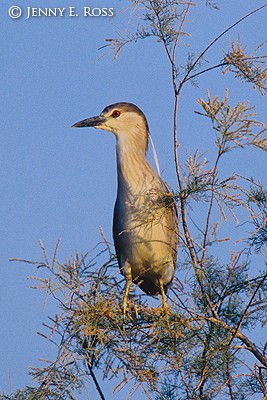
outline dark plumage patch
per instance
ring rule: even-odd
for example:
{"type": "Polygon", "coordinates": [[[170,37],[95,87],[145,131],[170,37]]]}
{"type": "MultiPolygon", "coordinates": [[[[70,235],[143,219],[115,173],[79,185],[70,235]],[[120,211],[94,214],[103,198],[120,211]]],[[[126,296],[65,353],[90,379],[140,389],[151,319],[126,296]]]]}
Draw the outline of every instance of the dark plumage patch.
{"type": "MultiPolygon", "coordinates": [[[[134,283],[139,286],[140,289],[148,295],[151,296],[157,295],[161,293],[160,288],[160,286],[155,284],[149,280],[145,279],[138,278],[133,280],[134,283]]],[[[167,284],[166,286],[165,284],[164,289],[165,294],[167,294],[168,288],[167,284]]]]}
{"type": "Polygon", "coordinates": [[[118,109],[119,111],[124,112],[134,112],[142,117],[143,117],[144,120],[146,125],[147,131],[149,131],[148,123],[146,118],[144,114],[139,107],[132,103],[126,102],[120,102],[107,106],[101,113],[101,115],[105,116],[108,114],[109,116],[112,112],[113,111],[118,109]]]}

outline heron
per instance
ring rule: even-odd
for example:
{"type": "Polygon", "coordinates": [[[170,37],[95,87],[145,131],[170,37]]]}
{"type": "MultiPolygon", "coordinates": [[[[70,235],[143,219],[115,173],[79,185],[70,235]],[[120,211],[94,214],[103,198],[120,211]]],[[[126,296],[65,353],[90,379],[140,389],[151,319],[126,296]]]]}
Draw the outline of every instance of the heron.
{"type": "Polygon", "coordinates": [[[125,291],[123,301],[123,314],[126,315],[127,300],[132,282],[139,286],[142,291],[151,296],[161,295],[163,308],[167,309],[166,297],[167,291],[173,279],[176,266],[178,234],[178,225],[177,212],[173,195],[156,171],[152,167],[146,157],[147,153],[149,133],[148,122],[143,112],[134,104],[126,102],[120,102],[108,106],[97,116],[91,117],[80,121],[71,126],[76,128],[85,127],[91,127],[111,132],[116,136],[117,186],[117,196],[114,209],[113,220],[113,236],[116,254],[120,270],[126,279],[125,291]]]}

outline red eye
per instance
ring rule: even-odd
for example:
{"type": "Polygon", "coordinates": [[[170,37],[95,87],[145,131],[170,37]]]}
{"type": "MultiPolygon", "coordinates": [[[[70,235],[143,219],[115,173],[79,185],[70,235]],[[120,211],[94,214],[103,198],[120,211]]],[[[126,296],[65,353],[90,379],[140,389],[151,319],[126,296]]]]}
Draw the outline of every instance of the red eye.
{"type": "Polygon", "coordinates": [[[114,118],[118,118],[120,115],[121,114],[120,111],[116,110],[114,110],[112,114],[112,115],[114,118]]]}

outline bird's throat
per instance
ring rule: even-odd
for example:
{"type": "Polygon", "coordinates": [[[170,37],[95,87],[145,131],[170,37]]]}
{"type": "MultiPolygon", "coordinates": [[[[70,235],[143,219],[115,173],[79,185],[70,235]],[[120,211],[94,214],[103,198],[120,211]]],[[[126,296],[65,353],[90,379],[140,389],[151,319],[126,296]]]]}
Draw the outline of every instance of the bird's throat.
{"type": "Polygon", "coordinates": [[[146,144],[131,141],[124,138],[123,140],[117,139],[117,145],[116,149],[117,157],[118,186],[119,190],[123,187],[125,191],[130,191],[136,193],[145,191],[149,187],[155,173],[146,158],[146,144]]]}

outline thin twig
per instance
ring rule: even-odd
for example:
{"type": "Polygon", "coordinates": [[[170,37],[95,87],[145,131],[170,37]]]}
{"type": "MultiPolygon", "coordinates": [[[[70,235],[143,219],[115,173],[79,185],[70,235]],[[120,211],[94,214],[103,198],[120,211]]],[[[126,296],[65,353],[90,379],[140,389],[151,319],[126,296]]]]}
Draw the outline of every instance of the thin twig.
{"type": "MultiPolygon", "coordinates": [[[[241,317],[234,332],[232,337],[229,342],[229,346],[230,346],[240,328],[243,321],[246,316],[248,310],[251,306],[254,299],[259,290],[262,286],[264,282],[267,278],[267,274],[265,274],[259,282],[245,309],[243,312],[241,317]]],[[[267,365],[267,364],[265,365],[266,367],[267,365]]]]}
{"type": "Polygon", "coordinates": [[[185,75],[183,79],[180,83],[178,89],[179,94],[181,90],[184,83],[190,79],[189,74],[190,76],[190,73],[205,54],[219,39],[236,26],[250,16],[259,11],[267,6],[267,3],[262,6],[255,9],[244,16],[237,21],[229,27],[226,29],[213,40],[200,54],[196,59],[192,65],[190,69],[185,75]]]}
{"type": "MultiPolygon", "coordinates": [[[[198,76],[210,71],[230,64],[229,62],[222,62],[220,63],[215,65],[211,67],[207,68],[192,75],[188,77],[185,81],[186,82],[189,80],[193,79],[198,76]]],[[[248,57],[241,59],[244,61],[249,61],[254,60],[267,58],[267,55],[261,55],[263,56],[253,57],[248,57]]]]}
{"type": "Polygon", "coordinates": [[[97,390],[101,399],[101,400],[105,400],[105,397],[99,384],[96,376],[94,372],[92,367],[91,366],[89,361],[87,357],[86,362],[86,364],[89,372],[93,380],[97,390]]]}

